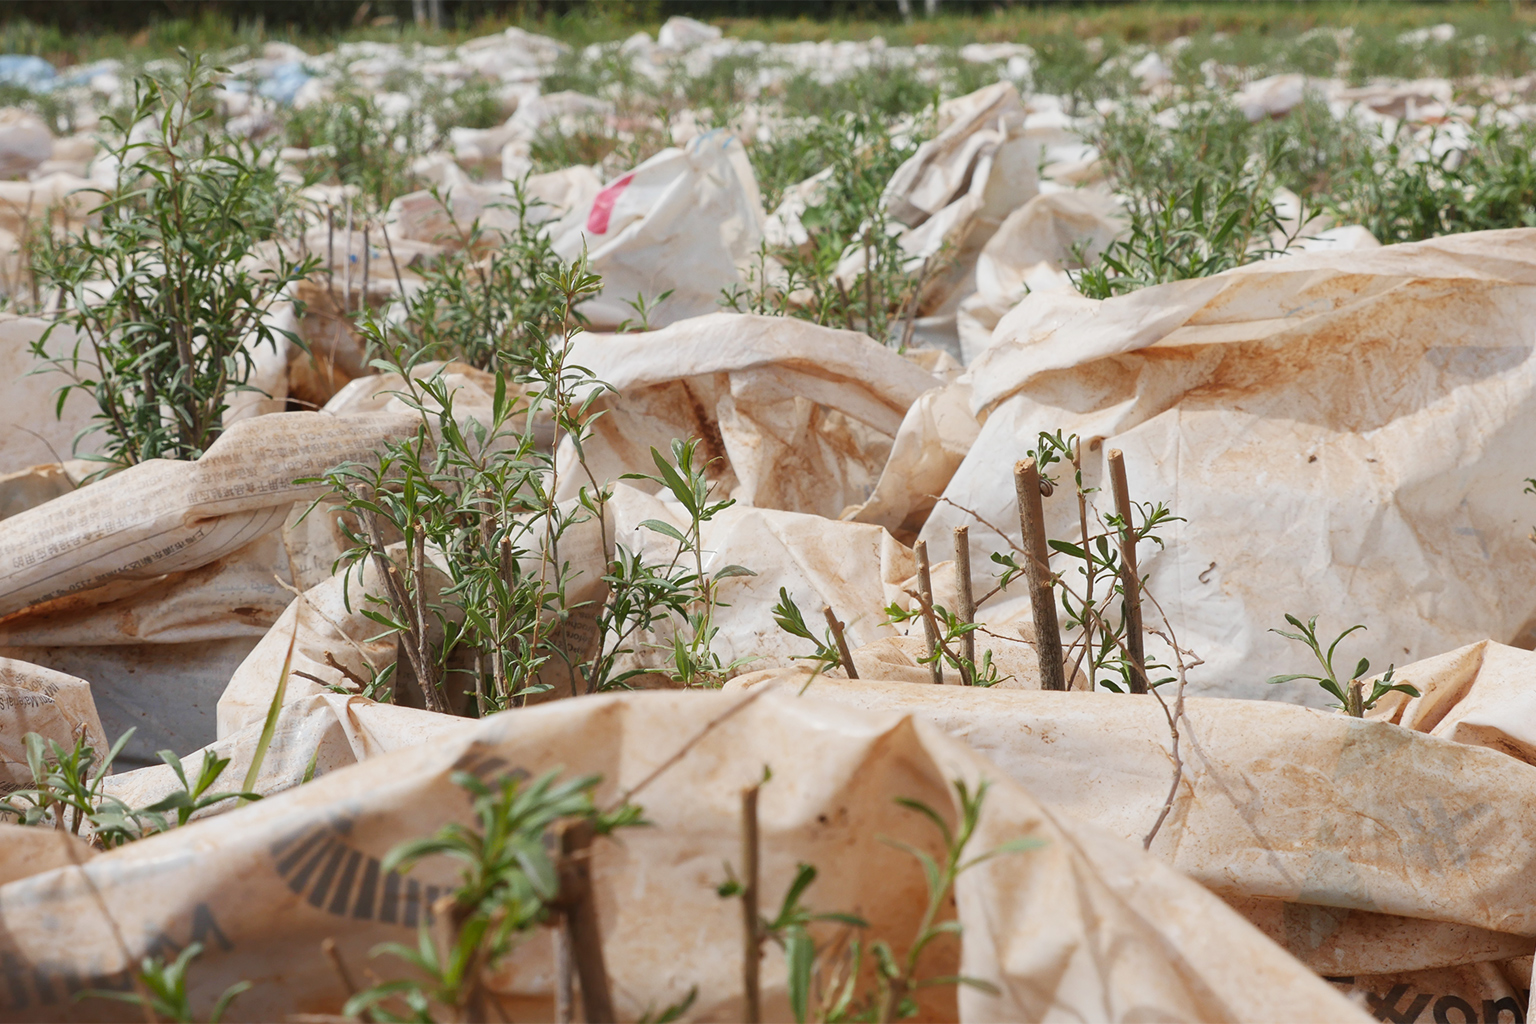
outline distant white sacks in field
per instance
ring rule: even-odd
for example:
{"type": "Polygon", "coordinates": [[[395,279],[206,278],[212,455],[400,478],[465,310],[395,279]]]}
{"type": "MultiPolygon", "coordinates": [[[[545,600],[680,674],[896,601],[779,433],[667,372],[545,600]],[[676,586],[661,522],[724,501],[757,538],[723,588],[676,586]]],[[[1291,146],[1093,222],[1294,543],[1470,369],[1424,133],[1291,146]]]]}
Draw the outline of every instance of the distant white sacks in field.
{"type": "Polygon", "coordinates": [[[21,178],[51,157],[54,144],[53,135],[37,116],[15,108],[0,109],[0,178],[21,178]]]}

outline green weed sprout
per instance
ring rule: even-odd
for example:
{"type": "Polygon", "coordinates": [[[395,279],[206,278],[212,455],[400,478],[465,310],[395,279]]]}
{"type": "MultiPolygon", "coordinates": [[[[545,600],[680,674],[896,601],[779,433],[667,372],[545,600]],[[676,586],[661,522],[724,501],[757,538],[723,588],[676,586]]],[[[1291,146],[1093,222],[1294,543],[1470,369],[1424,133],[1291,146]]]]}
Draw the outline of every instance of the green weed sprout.
{"type": "Polygon", "coordinates": [[[134,733],[133,728],[123,734],[102,759],[82,734],[69,749],[34,732],[24,736],[32,785],[12,791],[0,804],[0,817],[10,815],[21,826],[48,826],[80,836],[83,826],[89,825],[89,836],[96,845],[109,849],[186,824],[194,813],[231,799],[259,800],[260,794],[248,792],[208,793],[230,762],[207,750],[196,783],[190,783],[179,758],[170,750],[159,751],[159,756],[174,772],[183,787],[148,807],[134,808],[103,790],[113,762],[134,733]],[[175,810],[175,825],[166,815],[175,810]]]}
{"type": "MultiPolygon", "coordinates": [[[[918,659],[919,665],[929,665],[941,659],[960,673],[963,685],[989,688],[1012,677],[1001,677],[998,668],[992,661],[992,651],[984,650],[980,659],[974,661],[963,656],[955,645],[966,636],[981,628],[981,623],[966,622],[957,614],[943,605],[935,604],[932,609],[938,629],[938,641],[932,653],[918,659]]],[[[889,624],[899,624],[920,618],[923,614],[922,608],[908,610],[893,602],[884,609],[889,624]]]]}
{"type": "MultiPolygon", "coordinates": [[[[959,827],[953,830],[938,811],[920,800],[898,796],[895,802],[926,817],[938,829],[945,849],[939,860],[913,845],[882,836],[880,841],[910,854],[922,865],[928,893],[921,920],[904,957],[898,958],[886,939],[817,945],[808,927],[817,922],[838,923],[861,932],[870,925],[852,912],[813,912],[801,901],[818,874],[814,865],[799,863],[774,919],[761,917],[760,934],[782,947],[788,968],[787,993],[797,1024],[812,1020],[834,1024],[857,1021],[884,1022],[909,1018],[918,1011],[914,993],[926,988],[960,984],[995,993],[997,988],[985,980],[964,976],[922,977],[918,963],[925,949],[941,936],[961,933],[958,920],[939,920],[959,876],[994,857],[1040,848],[1041,841],[1020,837],[968,858],[964,854],[977,827],[990,782],[983,779],[973,792],[962,779],[952,782],[960,801],[959,827]],[[866,955],[873,959],[875,988],[860,993],[866,955]]],[[[726,880],[715,889],[722,898],[740,897],[745,890],[727,863],[726,880]]]]}
{"type": "Polygon", "coordinates": [[[871,947],[876,962],[879,991],[879,1020],[906,1019],[917,1012],[914,994],[924,987],[959,984],[994,993],[997,988],[984,980],[965,976],[919,977],[918,961],[923,951],[942,934],[960,934],[959,921],[939,921],[939,916],[961,874],[995,857],[1040,848],[1042,841],[1023,837],[1008,841],[967,859],[964,854],[977,826],[990,781],[982,779],[973,792],[963,780],[955,779],[953,784],[962,809],[957,829],[952,829],[938,812],[924,802],[908,797],[897,797],[895,802],[926,817],[940,833],[945,847],[942,862],[915,846],[883,836],[882,841],[912,855],[922,866],[929,895],[920,925],[904,959],[898,961],[887,942],[875,941],[871,947]]]}
{"type": "Polygon", "coordinates": [[[217,756],[212,750],[205,750],[202,765],[195,782],[189,781],[180,758],[171,749],[156,752],[162,761],[170,767],[183,787],[139,812],[143,816],[155,815],[159,826],[157,831],[167,831],[170,826],[168,820],[161,816],[175,811],[177,826],[185,826],[194,813],[231,799],[250,801],[261,799],[261,794],[253,792],[208,792],[230,763],[230,758],[217,756]]]}
{"type": "Polygon", "coordinates": [[[1374,682],[1369,698],[1364,696],[1361,687],[1361,680],[1369,671],[1369,660],[1361,658],[1347,682],[1341,682],[1333,665],[1335,651],[1344,638],[1356,631],[1366,629],[1361,623],[1351,626],[1338,635],[1324,652],[1316,632],[1317,615],[1304,624],[1295,616],[1287,613],[1284,618],[1299,631],[1294,633],[1276,629],[1270,631],[1304,644],[1312,651],[1322,670],[1323,675],[1301,674],[1286,674],[1269,677],[1267,683],[1278,684],[1301,679],[1314,681],[1340,703],[1332,705],[1359,719],[1389,692],[1398,691],[1413,697],[1420,697],[1420,691],[1410,684],[1393,682],[1394,667],[1390,666],[1384,675],[1374,682]]]}
{"type": "Polygon", "coordinates": [[[808,660],[814,662],[819,673],[842,666],[842,659],[829,628],[820,639],[816,636],[805,621],[802,612],[784,587],[779,589],[779,600],[772,610],[774,620],[781,629],[793,636],[810,641],[816,647],[813,654],[796,656],[796,660],[808,660]]]}
{"type": "Polygon", "coordinates": [[[687,596],[686,633],[675,633],[670,646],[673,680],[684,685],[719,686],[734,669],[745,663],[745,658],[723,664],[711,645],[718,631],[713,618],[718,607],[717,587],[722,580],[733,577],[757,575],[751,570],[733,563],[706,574],[701,533],[703,524],[734,504],[734,499],[711,500],[713,485],[707,475],[707,462],[699,457],[700,441],[696,438],[672,440],[670,463],[655,446],[650,449],[657,474],[625,474],[622,479],[645,479],[661,485],[682,507],[690,520],[682,530],[664,521],[646,520],[639,525],[679,543],[679,556],[692,558],[692,572],[685,570],[670,577],[673,587],[687,596]]]}
{"type": "MultiPolygon", "coordinates": [[[[204,951],[204,945],[193,941],[169,964],[159,957],[144,957],[137,977],[143,991],[125,992],[106,990],[85,990],[76,994],[75,999],[111,999],[139,1006],[153,1015],[153,1019],[189,1024],[202,1019],[193,1015],[187,991],[186,976],[190,963],[204,951]]],[[[218,999],[206,1018],[207,1024],[218,1024],[233,1000],[254,985],[249,981],[240,981],[226,989],[218,999]]]]}
{"type": "Polygon", "coordinates": [[[404,978],[385,982],[351,996],[343,1011],[346,1016],[381,1020],[431,1020],[431,1004],[483,1010],[482,975],[547,918],[549,905],[559,896],[559,874],[545,835],[561,819],[588,819],[598,834],[641,823],[640,809],[627,803],[609,814],[598,812],[590,796],[601,779],[591,775],[560,781],[558,768],[530,782],[511,774],[489,785],[467,772],[453,772],[451,781],[469,792],[478,828],[450,822],[432,836],[407,841],[394,848],[382,862],[383,871],[407,870],[429,856],[446,856],[462,864],[461,881],[445,911],[441,905],[432,912],[448,915],[448,932],[441,949],[426,923],[421,926],[416,947],[387,942],[374,948],[372,956],[390,955],[414,967],[428,979],[404,978]],[[400,1019],[385,1004],[398,998],[413,1015],[400,1019]]]}

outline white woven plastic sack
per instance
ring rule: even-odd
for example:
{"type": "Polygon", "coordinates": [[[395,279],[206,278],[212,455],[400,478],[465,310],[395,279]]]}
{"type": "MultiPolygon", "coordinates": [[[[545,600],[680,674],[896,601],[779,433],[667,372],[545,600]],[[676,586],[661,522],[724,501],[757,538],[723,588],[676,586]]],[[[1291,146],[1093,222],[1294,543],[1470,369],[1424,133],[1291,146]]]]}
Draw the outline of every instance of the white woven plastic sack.
{"type": "MultiPolygon", "coordinates": [[[[1012,468],[1045,431],[1065,430],[1083,439],[1085,482],[1109,510],[1105,452],[1124,450],[1133,500],[1164,503],[1185,520],[1162,529],[1166,548],[1143,544],[1141,567],[1182,643],[1205,661],[1189,675],[1194,693],[1317,702],[1321,692],[1305,681],[1270,687],[1266,677],[1311,668],[1306,649],[1269,631],[1287,627],[1284,615],[1315,616],[1327,638],[1358,622],[1369,628],[1343,648],[1385,669],[1485,638],[1526,644],[1536,617],[1536,564],[1528,537],[1535,509],[1523,491],[1534,466],[1528,441],[1536,428],[1536,230],[1471,233],[1367,251],[1304,253],[1098,302],[1067,292],[1034,293],[1000,322],[990,348],[971,366],[972,408],[984,425],[943,495],[1020,539],[1012,468]]],[[[989,554],[1006,543],[953,504],[941,503],[922,530],[930,544],[946,543],[954,526],[969,524],[978,593],[988,586],[989,554]]],[[[1075,542],[1078,511],[1067,486],[1045,501],[1048,536],[1075,542]]],[[[1028,606],[1024,588],[987,614],[1028,606]]],[[[1172,662],[1159,640],[1148,638],[1160,661],[1172,662]]]]}
{"type": "Polygon", "coordinates": [[[742,145],[734,136],[717,130],[690,141],[685,148],[664,150],[605,186],[591,201],[561,222],[554,234],[554,250],[565,260],[575,260],[585,248],[593,271],[604,279],[603,292],[581,308],[596,329],[612,329],[627,321],[639,323],[641,317],[625,300],[657,305],[648,315],[651,328],[664,325],[717,310],[722,291],[745,282],[740,269],[758,251],[764,217],[756,181],[742,145]]]}

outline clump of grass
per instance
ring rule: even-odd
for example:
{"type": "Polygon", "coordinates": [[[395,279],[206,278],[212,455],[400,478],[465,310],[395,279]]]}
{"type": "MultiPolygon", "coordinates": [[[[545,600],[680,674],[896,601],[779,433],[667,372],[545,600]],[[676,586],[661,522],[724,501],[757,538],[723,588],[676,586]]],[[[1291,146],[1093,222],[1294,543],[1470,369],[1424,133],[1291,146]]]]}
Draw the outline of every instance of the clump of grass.
{"type": "Polygon", "coordinates": [[[591,114],[581,118],[567,131],[554,119],[542,127],[530,144],[530,157],[535,173],[546,173],[578,165],[600,166],[620,148],[620,141],[615,132],[608,128],[605,118],[599,114],[591,114]]]}
{"type": "Polygon", "coordinates": [[[1124,209],[1128,225],[1127,235],[1110,243],[1093,264],[1069,272],[1080,292],[1089,298],[1104,299],[1162,283],[1211,276],[1283,251],[1269,241],[1273,233],[1285,227],[1266,193],[1267,179],[1261,174],[1213,184],[1210,178],[1200,177],[1192,187],[1158,189],[1149,195],[1133,197],[1124,209]]]}
{"type": "Polygon", "coordinates": [[[345,90],[325,103],[318,103],[294,112],[285,129],[289,145],[313,151],[309,181],[356,186],[374,210],[382,210],[395,198],[415,190],[418,183],[411,166],[422,151],[420,117],[413,112],[401,123],[394,123],[383,114],[374,98],[364,92],[345,90]]]}

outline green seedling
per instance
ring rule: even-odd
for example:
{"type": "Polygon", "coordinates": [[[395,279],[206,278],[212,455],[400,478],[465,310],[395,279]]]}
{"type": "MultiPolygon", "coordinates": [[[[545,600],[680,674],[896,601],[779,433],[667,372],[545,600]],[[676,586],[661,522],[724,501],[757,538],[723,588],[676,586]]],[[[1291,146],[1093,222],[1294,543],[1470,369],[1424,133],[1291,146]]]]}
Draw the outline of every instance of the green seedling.
{"type": "MultiPolygon", "coordinates": [[[[403,295],[400,322],[387,328],[387,339],[378,346],[387,351],[400,351],[406,360],[455,360],[486,371],[503,370],[514,376],[536,358],[534,350],[549,338],[563,333],[567,319],[586,324],[577,307],[567,305],[559,283],[565,266],[553,250],[539,213],[544,204],[529,195],[525,179],[512,182],[512,198],[491,208],[509,213],[513,223],[492,233],[478,218],[446,240],[458,250],[421,269],[422,287],[403,295]]],[[[451,202],[433,188],[432,194],[453,224],[451,202]]],[[[577,298],[586,298],[589,292],[582,288],[577,298]]]]}
{"type": "Polygon", "coordinates": [[[944,849],[941,860],[914,846],[888,837],[881,840],[912,855],[922,867],[927,885],[927,901],[919,926],[904,958],[898,958],[888,944],[878,940],[870,945],[877,971],[877,1019],[882,1022],[912,1017],[918,1010],[914,995],[923,988],[961,984],[996,994],[996,987],[982,979],[964,976],[923,977],[918,968],[923,951],[942,935],[960,933],[959,921],[939,919],[958,878],[967,871],[997,856],[1028,851],[1044,845],[1038,840],[1021,838],[1009,841],[966,859],[965,852],[978,824],[990,781],[982,779],[973,791],[962,779],[952,781],[960,804],[959,827],[952,829],[941,814],[921,801],[900,796],[896,803],[927,818],[940,833],[944,849]]]}
{"type": "Polygon", "coordinates": [[[804,620],[803,614],[786,589],[782,586],[779,591],[779,600],[772,612],[775,621],[781,629],[793,636],[810,641],[815,647],[814,654],[796,656],[796,660],[806,660],[814,662],[818,673],[842,667],[842,659],[830,629],[826,630],[821,638],[817,637],[804,620]]]}
{"type": "Polygon", "coordinates": [[[1393,682],[1394,667],[1390,666],[1384,675],[1374,682],[1369,697],[1364,696],[1361,682],[1369,671],[1369,661],[1362,657],[1347,680],[1340,680],[1332,663],[1336,650],[1345,637],[1366,627],[1359,623],[1344,630],[1323,650],[1316,631],[1316,615],[1304,624],[1295,616],[1287,613],[1284,618],[1298,631],[1294,633],[1276,629],[1270,631],[1304,644],[1312,651],[1322,671],[1322,675],[1306,674],[1286,674],[1269,677],[1267,683],[1278,684],[1301,679],[1313,681],[1339,702],[1333,706],[1356,718],[1363,717],[1364,712],[1373,709],[1378,701],[1388,693],[1396,691],[1412,697],[1420,697],[1420,692],[1413,685],[1393,682]]]}
{"type": "Polygon", "coordinates": [[[707,476],[708,462],[700,458],[698,438],[673,440],[670,461],[653,446],[650,451],[657,474],[625,474],[623,479],[642,479],[657,484],[681,506],[689,520],[681,530],[667,522],[653,519],[639,525],[679,544],[669,578],[673,587],[687,596],[686,631],[678,631],[664,649],[670,654],[672,680],[686,686],[718,686],[748,659],[723,663],[711,645],[719,630],[714,621],[719,604],[717,587],[724,579],[756,575],[752,570],[732,563],[710,573],[705,572],[702,526],[736,503],[734,499],[712,500],[714,484],[707,476]],[[692,561],[692,567],[679,567],[680,557],[692,561]]]}
{"type": "MultiPolygon", "coordinates": [[[[924,988],[965,985],[996,994],[996,987],[982,979],[958,975],[926,976],[921,967],[922,954],[943,935],[960,935],[959,921],[943,919],[945,908],[951,904],[954,884],[963,873],[996,857],[1040,848],[1042,842],[1021,837],[969,858],[965,854],[979,822],[989,783],[983,779],[974,791],[962,780],[953,781],[960,805],[958,828],[952,828],[943,815],[924,802],[909,798],[895,798],[898,805],[921,814],[937,828],[944,848],[939,859],[913,845],[883,836],[880,841],[911,854],[922,868],[928,892],[923,913],[904,956],[898,957],[888,939],[861,937],[869,922],[854,913],[811,911],[802,900],[818,875],[815,866],[800,862],[774,918],[760,917],[756,935],[777,943],[784,951],[790,1008],[797,1022],[885,1022],[906,1019],[918,1013],[916,994],[924,988]],[[817,942],[810,928],[817,924],[843,924],[843,937],[831,942],[817,942]],[[860,986],[871,973],[865,966],[872,967],[873,986],[860,986]],[[845,941],[852,932],[861,936],[845,941]]],[[[746,890],[728,862],[725,881],[715,888],[721,898],[740,898],[746,890]]]]}
{"type": "MultiPolygon", "coordinates": [[[[1012,677],[1001,677],[999,668],[992,663],[992,651],[984,650],[980,659],[972,661],[961,654],[960,640],[981,628],[979,623],[965,621],[945,606],[934,604],[932,610],[938,630],[938,640],[933,652],[917,660],[920,665],[930,665],[940,660],[960,673],[962,685],[991,687],[1012,677]]],[[[924,613],[923,608],[905,609],[893,602],[884,609],[889,623],[895,625],[921,619],[924,613]]]]}
{"type": "Polygon", "coordinates": [[[75,999],[110,999],[139,1006],[154,1019],[188,1024],[197,1021],[219,1024],[224,1014],[236,997],[253,987],[251,981],[240,981],[225,990],[205,1017],[194,1016],[187,990],[187,972],[192,961],[203,953],[205,947],[199,942],[193,942],[180,952],[176,959],[168,963],[159,957],[145,957],[137,974],[138,991],[85,990],[75,994],[75,999]]]}
{"type": "Polygon", "coordinates": [[[122,140],[109,149],[119,168],[112,185],[95,190],[101,201],[91,213],[92,227],[57,238],[45,233],[33,255],[35,274],[60,296],[61,313],[33,347],[41,371],[57,371],[69,379],[58,391],[57,414],[74,391],[89,395],[100,409],[85,434],[104,433],[103,453],[86,457],[120,468],[154,458],[196,459],[220,436],[230,394],[248,388],[257,346],[300,339],[271,325],[266,316],[288,287],[311,273],[316,260],[291,260],[280,246],[269,246],[265,269],[258,269],[256,248],[286,230],[294,212],[294,195],[256,146],[221,133],[210,121],[216,69],[186,54],[172,81],[145,75],[134,80],[134,106],[126,120],[106,119],[111,131],[122,140]],[[63,353],[49,347],[61,325],[73,330],[77,341],[63,353]],[[134,124],[153,124],[147,136],[129,132],[134,124]]]}
{"type": "MultiPolygon", "coordinates": [[[[559,542],[571,526],[602,514],[603,491],[585,489],[574,507],[555,500],[561,471],[554,453],[567,440],[580,456],[595,403],[607,389],[588,370],[570,364],[567,340],[581,329],[576,307],[601,287],[583,259],[542,277],[560,312],[543,322],[524,321],[521,333],[499,335],[483,361],[494,370],[490,417],[460,417],[456,391],[441,371],[428,375],[413,371],[432,350],[395,335],[387,324],[369,316],[362,331],[391,357],[374,361],[378,369],[400,375],[398,398],[420,418],[415,434],[388,443],[375,459],[338,465],[321,479],[358,528],[346,527],[351,546],[337,567],[377,566],[387,593],[368,597],[362,613],[400,641],[401,651],[429,710],[480,715],[517,705],[554,684],[540,678],[546,665],[564,665],[572,693],[579,692],[579,656],[561,646],[558,627],[577,609],[567,597],[572,570],[559,554],[559,542]],[[554,445],[537,428],[546,415],[556,431],[554,445]],[[441,577],[426,556],[429,548],[443,556],[441,577]],[[468,674],[468,686],[451,687],[468,674]]],[[[393,697],[399,662],[370,681],[370,696],[393,697]]],[[[446,289],[437,293],[466,325],[476,317],[446,289]]],[[[589,680],[589,688],[602,688],[606,680],[589,680]]]]}
{"type": "Polygon", "coordinates": [[[557,769],[529,782],[510,774],[490,785],[465,772],[453,772],[452,781],[470,794],[477,827],[451,822],[433,835],[399,844],[383,861],[383,871],[408,871],[425,857],[446,856],[462,865],[459,887],[433,913],[447,916],[446,929],[439,938],[423,923],[415,948],[392,942],[375,947],[373,957],[389,955],[413,968],[420,976],[387,981],[353,995],[344,1008],[345,1015],[377,1021],[407,1020],[432,1021],[432,1006],[452,1007],[457,1019],[484,1019],[491,999],[482,977],[545,921],[560,890],[559,874],[547,840],[549,830],[562,820],[586,819],[601,836],[621,827],[642,824],[640,810],[629,803],[608,814],[597,811],[590,797],[600,778],[589,775],[561,781],[557,769]],[[397,1013],[402,1003],[409,1016],[397,1013]]]}
{"type": "Polygon", "coordinates": [[[254,793],[208,793],[230,761],[206,750],[202,767],[195,782],[190,783],[180,760],[172,751],[159,751],[159,756],[174,772],[183,788],[144,808],[135,808],[105,792],[105,781],[115,760],[135,731],[130,728],[101,759],[82,734],[69,749],[32,732],[24,736],[32,785],[14,790],[0,803],[0,816],[11,816],[20,825],[51,827],[87,837],[96,846],[109,849],[186,824],[195,813],[232,799],[257,800],[261,795],[254,793]],[[168,814],[175,811],[174,825],[168,814]]]}

